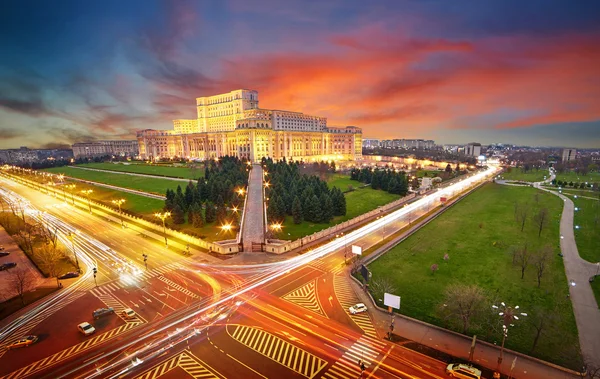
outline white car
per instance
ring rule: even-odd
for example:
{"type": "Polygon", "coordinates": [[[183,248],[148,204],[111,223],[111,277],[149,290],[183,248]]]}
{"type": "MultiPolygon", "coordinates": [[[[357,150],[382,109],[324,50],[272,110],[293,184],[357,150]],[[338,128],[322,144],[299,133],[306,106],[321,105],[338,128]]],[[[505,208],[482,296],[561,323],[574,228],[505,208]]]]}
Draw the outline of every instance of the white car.
{"type": "Polygon", "coordinates": [[[469,365],[456,363],[454,364],[449,364],[446,369],[446,373],[450,376],[455,378],[468,379],[481,379],[481,371],[469,365]]]}
{"type": "Polygon", "coordinates": [[[127,308],[121,311],[121,316],[126,319],[132,319],[136,317],[136,313],[131,308],[127,308]]]}
{"type": "Polygon", "coordinates": [[[368,311],[366,305],[362,303],[359,303],[355,305],[350,307],[349,310],[350,314],[356,314],[368,311]]]}
{"type": "Polygon", "coordinates": [[[83,334],[87,336],[92,334],[96,331],[94,327],[90,324],[88,322],[84,322],[78,325],[78,330],[83,334]]]}

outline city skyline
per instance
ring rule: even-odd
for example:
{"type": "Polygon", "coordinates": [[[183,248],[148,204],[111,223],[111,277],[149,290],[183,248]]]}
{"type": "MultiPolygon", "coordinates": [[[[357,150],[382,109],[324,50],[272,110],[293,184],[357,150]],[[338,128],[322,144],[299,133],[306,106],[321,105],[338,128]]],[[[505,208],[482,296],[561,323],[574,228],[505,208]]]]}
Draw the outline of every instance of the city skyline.
{"type": "Polygon", "coordinates": [[[518,3],[514,1],[463,5],[440,3],[382,2],[366,9],[360,2],[307,3],[249,2],[231,1],[222,3],[164,2],[129,2],[124,6],[116,2],[88,4],[65,2],[24,7],[22,2],[9,4],[0,32],[6,56],[0,65],[0,148],[60,146],[95,139],[135,139],[135,129],[170,129],[173,119],[193,117],[194,98],[246,87],[262,92],[261,105],[274,109],[290,109],[327,118],[330,125],[354,125],[363,129],[363,137],[380,139],[411,138],[432,139],[441,144],[502,142],[523,145],[586,148],[600,147],[600,74],[594,64],[600,58],[598,17],[600,5],[591,1],[579,2],[577,8],[564,1],[518,3]]]}

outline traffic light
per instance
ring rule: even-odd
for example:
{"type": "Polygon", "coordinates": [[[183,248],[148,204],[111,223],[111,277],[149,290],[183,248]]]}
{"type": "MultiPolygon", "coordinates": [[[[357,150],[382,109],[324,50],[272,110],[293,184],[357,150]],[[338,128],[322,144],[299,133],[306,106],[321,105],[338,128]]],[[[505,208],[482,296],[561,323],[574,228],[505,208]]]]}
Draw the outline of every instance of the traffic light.
{"type": "Polygon", "coordinates": [[[97,268],[95,267],[94,266],[93,271],[94,277],[96,277],[97,273],[97,268]]]}

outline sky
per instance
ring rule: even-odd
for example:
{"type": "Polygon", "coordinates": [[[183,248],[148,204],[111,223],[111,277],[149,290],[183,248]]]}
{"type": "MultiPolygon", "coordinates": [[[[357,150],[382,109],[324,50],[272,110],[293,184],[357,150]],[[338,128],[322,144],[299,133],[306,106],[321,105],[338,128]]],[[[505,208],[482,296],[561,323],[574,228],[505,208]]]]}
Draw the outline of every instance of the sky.
{"type": "Polygon", "coordinates": [[[600,0],[507,0],[403,1],[306,0],[300,1],[268,0],[169,1],[147,0],[62,0],[58,1],[4,0],[0,18],[0,148],[51,148],[100,139],[134,139],[136,129],[172,129],[172,119],[196,117],[195,98],[243,88],[259,90],[259,107],[297,111],[328,118],[328,126],[354,125],[363,128],[363,138],[425,138],[440,144],[455,144],[471,142],[600,148],[600,0]]]}

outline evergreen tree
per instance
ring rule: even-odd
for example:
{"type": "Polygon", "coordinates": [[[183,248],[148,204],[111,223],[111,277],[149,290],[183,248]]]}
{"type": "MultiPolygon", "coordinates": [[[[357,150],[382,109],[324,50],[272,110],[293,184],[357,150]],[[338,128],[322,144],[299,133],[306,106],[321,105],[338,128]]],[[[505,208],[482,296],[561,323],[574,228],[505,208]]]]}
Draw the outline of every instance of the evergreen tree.
{"type": "Polygon", "coordinates": [[[225,204],[225,202],[223,196],[220,194],[219,194],[216,199],[215,205],[218,207],[220,206],[224,206],[225,204]]]}
{"type": "Polygon", "coordinates": [[[194,203],[191,208],[190,212],[189,213],[191,216],[191,221],[189,215],[188,218],[188,222],[192,221],[192,223],[195,228],[199,228],[203,227],[205,223],[204,220],[201,207],[198,203],[194,203]]]}
{"type": "Polygon", "coordinates": [[[220,204],[222,205],[217,205],[216,210],[216,219],[219,224],[223,224],[227,222],[227,212],[226,208],[224,204],[220,204]]]}
{"type": "Polygon", "coordinates": [[[195,191],[194,184],[190,181],[186,187],[184,196],[185,204],[185,209],[189,209],[193,203],[194,193],[195,191]]]}
{"type": "Polygon", "coordinates": [[[171,211],[173,208],[175,204],[175,192],[172,190],[167,188],[166,195],[164,210],[167,211],[171,211]]]}
{"type": "Polygon", "coordinates": [[[460,164],[458,163],[456,164],[455,173],[459,174],[458,173],[460,172],[460,164]]]}
{"type": "Polygon", "coordinates": [[[325,222],[328,223],[332,220],[333,216],[333,203],[330,196],[326,194],[323,194],[320,200],[322,207],[322,215],[321,222],[325,222]]]}
{"type": "Polygon", "coordinates": [[[310,201],[309,219],[307,220],[318,223],[322,222],[323,216],[323,212],[319,198],[315,195],[314,194],[310,201]]]}
{"type": "Polygon", "coordinates": [[[405,196],[408,192],[408,181],[406,176],[404,175],[399,178],[399,193],[401,196],[405,196]]]}
{"type": "Polygon", "coordinates": [[[453,173],[452,172],[452,168],[450,164],[447,164],[446,169],[445,167],[445,172],[449,174],[453,173]]]}
{"type": "Polygon", "coordinates": [[[171,210],[171,215],[174,223],[177,224],[181,224],[185,223],[185,217],[183,209],[181,208],[179,204],[175,204],[172,211],[171,210]]]}
{"type": "Polygon", "coordinates": [[[214,204],[210,202],[207,202],[206,205],[205,215],[205,219],[206,223],[211,223],[215,221],[216,219],[216,210],[214,204]]]}
{"type": "Polygon", "coordinates": [[[296,196],[294,199],[292,207],[292,211],[293,219],[294,224],[300,224],[303,220],[303,216],[302,207],[300,199],[296,196]]]}

